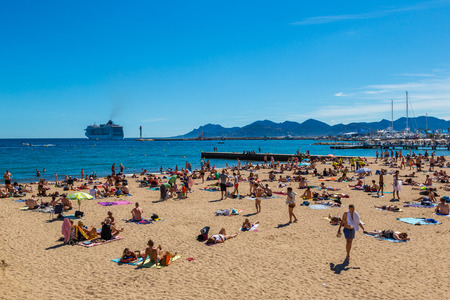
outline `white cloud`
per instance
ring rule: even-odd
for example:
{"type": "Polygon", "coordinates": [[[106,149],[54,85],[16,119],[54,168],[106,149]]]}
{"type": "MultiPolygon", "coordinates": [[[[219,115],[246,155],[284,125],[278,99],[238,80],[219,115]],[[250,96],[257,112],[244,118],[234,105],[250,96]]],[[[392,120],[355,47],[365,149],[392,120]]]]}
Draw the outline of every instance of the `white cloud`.
{"type": "Polygon", "coordinates": [[[168,120],[165,118],[151,118],[143,120],[140,122],[145,123],[151,123],[163,121],[168,120]]]}
{"type": "Polygon", "coordinates": [[[338,92],[340,93],[335,93],[334,96],[339,97],[345,97],[353,95],[351,94],[346,94],[342,92],[338,92]]]}
{"type": "Polygon", "coordinates": [[[309,17],[297,22],[291,23],[291,25],[311,25],[331,23],[335,22],[351,20],[370,19],[383,17],[387,15],[409,11],[421,10],[426,9],[436,8],[447,4],[450,2],[449,0],[439,0],[435,1],[429,1],[424,3],[420,3],[412,6],[388,9],[379,11],[356,14],[335,15],[323,16],[309,17]]]}

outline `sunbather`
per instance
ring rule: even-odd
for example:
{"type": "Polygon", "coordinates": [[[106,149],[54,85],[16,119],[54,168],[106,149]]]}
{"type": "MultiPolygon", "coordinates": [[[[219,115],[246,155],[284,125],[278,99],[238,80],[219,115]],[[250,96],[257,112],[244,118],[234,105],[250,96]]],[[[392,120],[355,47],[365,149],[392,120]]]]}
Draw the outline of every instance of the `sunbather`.
{"type": "Polygon", "coordinates": [[[123,252],[123,254],[121,258],[120,257],[120,262],[123,263],[127,263],[136,261],[138,259],[138,255],[139,251],[138,250],[136,254],[135,252],[129,250],[129,248],[125,248],[123,252]]]}
{"type": "Polygon", "coordinates": [[[39,208],[38,202],[37,201],[33,195],[30,199],[27,199],[26,203],[25,203],[28,207],[30,210],[39,208]]]}
{"type": "Polygon", "coordinates": [[[242,231],[249,231],[254,225],[259,224],[259,222],[251,223],[247,217],[244,222],[241,227],[242,227],[242,231]]]}
{"type": "Polygon", "coordinates": [[[107,218],[105,219],[105,223],[102,225],[101,238],[105,240],[110,240],[116,237],[119,233],[124,231],[124,229],[123,228],[119,230],[114,227],[116,226],[111,225],[111,219],[107,218]]]}
{"type": "Polygon", "coordinates": [[[170,259],[174,257],[176,254],[172,254],[168,251],[162,251],[162,249],[161,245],[155,248],[154,246],[154,242],[151,240],[149,240],[147,245],[149,246],[141,253],[141,255],[143,259],[141,266],[145,263],[147,256],[150,258],[150,262],[155,263],[157,267],[158,263],[162,265],[167,265],[170,261],[170,259]]]}
{"type": "Polygon", "coordinates": [[[331,216],[330,213],[328,217],[330,221],[330,224],[334,225],[338,225],[341,221],[341,217],[337,216],[331,216]]]}
{"type": "Polygon", "coordinates": [[[139,208],[139,204],[137,201],[135,204],[135,208],[131,211],[132,215],[132,220],[135,221],[140,221],[142,220],[142,216],[143,210],[140,206],[139,208]]]}
{"type": "Polygon", "coordinates": [[[445,198],[442,197],[440,200],[440,202],[437,207],[436,209],[436,213],[444,215],[449,215],[449,204],[447,204],[445,198]]]}
{"type": "Polygon", "coordinates": [[[87,229],[89,228],[80,220],[79,222],[78,220],[78,227],[86,234],[88,238],[86,239],[93,239],[98,237],[97,234],[97,229],[95,227],[91,227],[91,229],[87,229]]]}
{"type": "Polygon", "coordinates": [[[402,232],[398,232],[391,230],[384,230],[382,231],[376,230],[372,231],[369,232],[365,231],[363,232],[366,234],[371,235],[376,237],[380,237],[402,241],[409,241],[410,239],[407,234],[408,233],[402,232]]]}
{"type": "Polygon", "coordinates": [[[381,206],[374,206],[375,208],[389,211],[398,211],[401,209],[398,206],[394,205],[385,205],[381,206]]]}
{"type": "Polygon", "coordinates": [[[237,233],[232,235],[227,235],[226,232],[225,228],[222,228],[217,235],[214,235],[210,237],[207,241],[207,244],[212,244],[223,243],[227,240],[231,238],[233,238],[237,236],[237,233]]]}

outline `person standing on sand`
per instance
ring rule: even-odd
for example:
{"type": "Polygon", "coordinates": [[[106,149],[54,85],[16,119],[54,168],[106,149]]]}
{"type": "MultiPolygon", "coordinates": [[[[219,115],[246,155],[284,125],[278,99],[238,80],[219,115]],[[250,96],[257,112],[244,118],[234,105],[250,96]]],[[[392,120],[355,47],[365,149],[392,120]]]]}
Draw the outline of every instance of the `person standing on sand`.
{"type": "Polygon", "coordinates": [[[6,170],[6,171],[3,176],[3,177],[5,181],[5,185],[7,190],[9,190],[11,185],[12,175],[9,171],[10,170],[6,170]]]}
{"type": "Polygon", "coordinates": [[[81,180],[85,179],[84,178],[84,171],[82,167],[81,172],[81,180]]]}
{"type": "Polygon", "coordinates": [[[256,213],[260,213],[261,211],[261,197],[263,196],[264,190],[260,187],[258,183],[254,183],[255,191],[255,201],[256,213]]]}
{"type": "Polygon", "coordinates": [[[227,183],[228,177],[225,173],[225,169],[223,169],[221,174],[219,175],[219,179],[221,194],[221,200],[225,199],[223,198],[227,199],[227,183]]]}
{"type": "Polygon", "coordinates": [[[377,195],[378,197],[380,192],[381,192],[381,196],[384,196],[384,184],[383,171],[381,171],[379,177],[379,190],[377,191],[377,195]]]}
{"type": "Polygon", "coordinates": [[[58,177],[56,171],[54,175],[55,175],[55,186],[59,185],[58,184],[58,177]]]}
{"type": "Polygon", "coordinates": [[[295,200],[295,193],[293,193],[292,188],[293,187],[288,187],[287,189],[287,193],[286,204],[288,205],[289,219],[289,223],[292,223],[292,218],[293,216],[294,220],[293,222],[295,223],[298,221],[294,213],[293,214],[293,209],[294,209],[296,205],[295,200]]]}
{"type": "Polygon", "coordinates": [[[399,191],[400,193],[402,184],[400,179],[399,178],[399,173],[398,169],[395,173],[395,175],[393,177],[393,199],[395,199],[396,198],[395,195],[397,194],[397,199],[400,200],[399,191]]]}
{"type": "Polygon", "coordinates": [[[342,225],[344,228],[343,230],[346,241],[346,251],[347,255],[346,257],[346,261],[349,261],[350,257],[350,251],[352,246],[352,242],[355,236],[355,231],[359,231],[360,226],[363,231],[365,230],[360,220],[359,214],[355,211],[353,203],[351,204],[348,211],[344,213],[336,236],[341,237],[341,229],[342,225]]]}
{"type": "Polygon", "coordinates": [[[112,176],[116,175],[115,174],[115,163],[113,163],[113,165],[111,167],[112,176]]]}

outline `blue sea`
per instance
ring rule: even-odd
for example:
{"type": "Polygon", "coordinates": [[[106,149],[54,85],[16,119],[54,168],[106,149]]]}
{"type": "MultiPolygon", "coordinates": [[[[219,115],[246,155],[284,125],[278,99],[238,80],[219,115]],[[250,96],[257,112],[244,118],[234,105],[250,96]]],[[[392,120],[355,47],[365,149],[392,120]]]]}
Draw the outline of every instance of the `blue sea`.
{"type": "MultiPolygon", "coordinates": [[[[0,139],[0,170],[2,174],[8,169],[13,175],[13,181],[37,181],[36,168],[41,172],[41,177],[50,180],[54,180],[54,173],[57,172],[59,180],[65,175],[80,177],[81,169],[87,174],[94,172],[101,176],[110,174],[111,165],[116,162],[116,171],[121,163],[126,167],[125,173],[129,174],[140,172],[145,169],[150,172],[159,172],[161,165],[164,169],[184,166],[187,161],[191,163],[194,169],[199,168],[202,151],[206,152],[213,151],[215,146],[221,152],[233,152],[254,151],[258,152],[260,147],[262,153],[271,153],[294,154],[298,150],[302,152],[308,150],[313,155],[326,155],[375,156],[375,150],[360,149],[356,150],[333,150],[327,145],[311,145],[317,140],[225,140],[222,145],[217,141],[154,141],[140,142],[133,139],[126,139],[119,141],[99,141],[84,139],[0,139]],[[23,146],[24,142],[32,146],[23,146]],[[46,172],[42,172],[45,167],[46,172]]],[[[237,161],[217,160],[211,160],[212,165],[223,168],[227,162],[231,165],[237,161]]],[[[435,151],[439,155],[448,155],[448,151],[435,151]]]]}

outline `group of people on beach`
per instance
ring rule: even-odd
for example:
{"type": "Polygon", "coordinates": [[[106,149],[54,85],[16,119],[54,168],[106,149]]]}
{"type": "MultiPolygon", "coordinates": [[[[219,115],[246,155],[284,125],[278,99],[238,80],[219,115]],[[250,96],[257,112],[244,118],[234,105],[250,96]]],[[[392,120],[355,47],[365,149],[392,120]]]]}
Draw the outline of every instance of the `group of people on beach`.
{"type": "MultiPolygon", "coordinates": [[[[377,171],[378,183],[373,179],[371,185],[365,185],[365,178],[372,175],[371,169],[358,170],[370,164],[365,158],[351,158],[346,161],[341,158],[329,157],[312,158],[309,154],[291,158],[287,163],[280,164],[271,157],[270,162],[266,157],[264,163],[255,165],[248,162],[243,165],[238,159],[236,165],[218,171],[210,163],[202,160],[200,169],[192,171],[192,166],[187,162],[184,168],[167,169],[164,173],[161,166],[161,176],[144,171],[138,175],[133,174],[132,178],[138,180],[141,187],[159,188],[162,200],[167,200],[178,195],[185,199],[192,190],[194,179],[213,181],[221,195],[220,200],[240,197],[240,183],[248,182],[249,191],[247,195],[254,199],[256,213],[260,213],[263,199],[272,197],[274,193],[286,196],[285,202],[288,212],[289,224],[297,223],[298,219],[294,211],[297,205],[297,198],[303,199],[303,205],[308,205],[309,201],[334,207],[341,207],[343,199],[349,195],[335,192],[339,189],[322,183],[317,187],[320,192],[314,192],[306,179],[309,175],[321,180],[327,180],[339,182],[351,182],[351,188],[376,194],[378,198],[385,195],[385,176],[392,173],[392,184],[393,200],[400,200],[402,185],[412,184],[416,172],[426,171],[426,164],[429,164],[428,172],[432,172],[434,177],[427,175],[425,181],[419,184],[426,187],[426,194],[415,200],[433,203],[438,201],[436,191],[433,187],[433,181],[445,184],[449,183],[449,177],[444,170],[435,171],[435,167],[448,164],[444,157],[436,157],[434,152],[416,155],[414,153],[403,156],[402,151],[386,151],[381,155],[377,150],[376,161],[382,160],[383,166],[392,170],[382,169],[377,171]],[[415,172],[402,179],[400,173],[406,163],[416,168],[415,172]],[[278,187],[286,190],[275,191],[263,181],[278,182],[278,187]],[[257,172],[262,169],[269,169],[268,178],[260,178],[257,172]],[[318,165],[331,161],[331,167],[318,171],[318,165]],[[304,192],[299,197],[290,185],[293,183],[304,192]],[[248,177],[243,176],[244,171],[249,173],[248,177]],[[357,173],[352,176],[348,175],[353,171],[357,173]],[[227,192],[230,187],[233,192],[227,192]],[[143,180],[138,178],[144,176],[143,180]],[[400,165],[396,164],[400,160],[400,165]]],[[[84,171],[81,172],[81,180],[68,176],[58,183],[56,176],[55,184],[68,190],[86,189],[95,198],[129,195],[128,178],[123,175],[124,167],[121,163],[117,175],[115,163],[111,167],[111,175],[107,176],[104,183],[100,183],[91,176],[84,178],[84,171]],[[99,191],[99,185],[103,190],[99,191]]],[[[407,233],[390,230],[378,230],[366,231],[364,225],[355,209],[354,205],[350,204],[348,211],[341,216],[330,216],[332,224],[340,224],[336,234],[341,237],[341,228],[346,240],[346,260],[350,260],[350,254],[355,234],[360,228],[365,234],[402,241],[410,240],[407,233]]],[[[80,220],[75,226],[74,221],[64,218],[62,230],[65,242],[97,239],[110,240],[125,230],[117,227],[112,211],[101,223],[101,230],[97,231],[97,226],[89,228],[80,220]]],[[[72,201],[64,194],[49,193],[50,186],[42,177],[38,184],[38,194],[27,199],[25,204],[30,210],[45,207],[54,207],[60,204],[65,211],[73,208],[72,201]],[[42,200],[49,196],[53,197],[49,201],[42,200]]],[[[144,251],[130,251],[128,247],[123,251],[122,262],[132,261],[141,258],[143,263],[149,258],[152,263],[168,264],[175,254],[156,246],[153,240],[149,240],[144,251]]],[[[29,186],[19,188],[16,184],[12,184],[12,174],[7,170],[4,175],[5,191],[0,190],[0,195],[11,195],[18,191],[32,192],[29,186]]],[[[218,233],[207,237],[206,242],[210,244],[219,244],[237,236],[237,234],[228,234],[223,227],[218,233]]],[[[131,220],[138,222],[144,220],[142,208],[137,201],[131,212],[131,220]]],[[[449,215],[448,197],[442,197],[435,210],[438,214],[449,215]]],[[[375,205],[375,208],[390,211],[400,211],[397,205],[375,205]]],[[[241,229],[249,230],[258,223],[245,219],[241,229]]]]}

